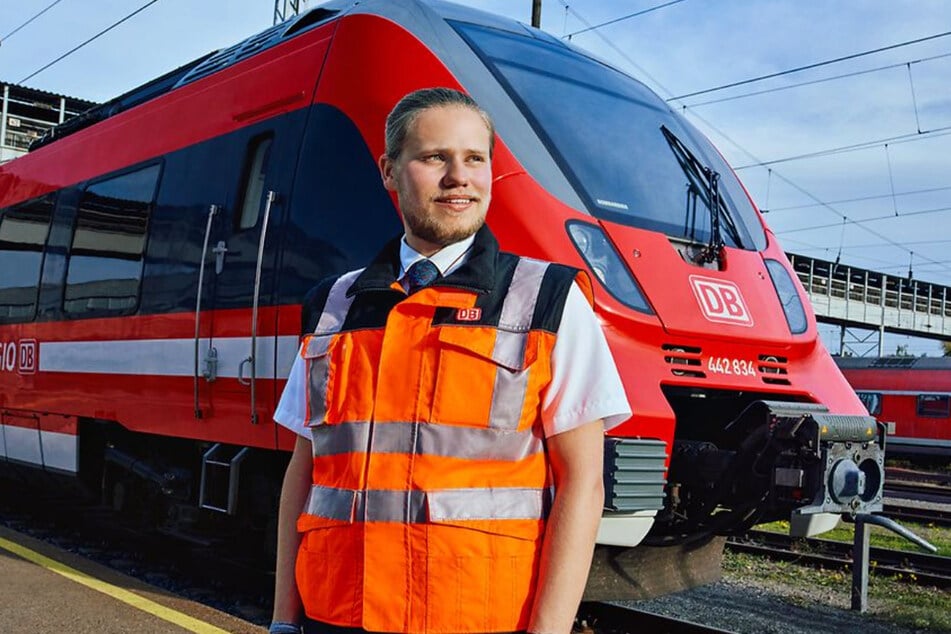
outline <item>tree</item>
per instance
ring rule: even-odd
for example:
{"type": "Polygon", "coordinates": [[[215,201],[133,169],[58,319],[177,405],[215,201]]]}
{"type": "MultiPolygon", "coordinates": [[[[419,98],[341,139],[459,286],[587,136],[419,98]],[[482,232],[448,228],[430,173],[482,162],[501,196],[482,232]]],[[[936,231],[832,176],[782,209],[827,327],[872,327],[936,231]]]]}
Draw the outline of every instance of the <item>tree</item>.
{"type": "Polygon", "coordinates": [[[947,357],[951,357],[951,341],[942,341],[941,344],[943,351],[943,355],[947,357]]]}

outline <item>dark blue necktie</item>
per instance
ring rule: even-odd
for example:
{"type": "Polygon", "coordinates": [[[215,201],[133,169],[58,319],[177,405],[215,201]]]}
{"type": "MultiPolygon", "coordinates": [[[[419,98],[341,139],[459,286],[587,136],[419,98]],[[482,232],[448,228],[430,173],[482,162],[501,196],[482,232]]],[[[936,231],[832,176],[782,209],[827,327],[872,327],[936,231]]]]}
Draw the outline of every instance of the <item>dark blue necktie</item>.
{"type": "Polygon", "coordinates": [[[430,284],[441,275],[436,265],[431,261],[427,259],[422,259],[413,264],[407,272],[407,278],[409,290],[411,294],[430,284]]]}

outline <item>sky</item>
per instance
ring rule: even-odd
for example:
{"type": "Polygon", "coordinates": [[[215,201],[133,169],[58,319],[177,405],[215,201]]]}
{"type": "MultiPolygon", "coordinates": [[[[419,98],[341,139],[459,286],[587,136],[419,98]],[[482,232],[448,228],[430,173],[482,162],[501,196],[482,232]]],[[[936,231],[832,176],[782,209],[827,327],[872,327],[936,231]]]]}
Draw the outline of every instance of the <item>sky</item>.
{"type": "MultiPolygon", "coordinates": [[[[940,0],[543,0],[542,28],[585,49],[640,80],[681,111],[711,139],[735,169],[786,251],[884,272],[951,286],[951,2],[940,0]],[[777,73],[781,76],[690,97],[684,95],[777,73]]],[[[214,2],[187,0],[0,0],[0,80],[94,101],[105,101],[206,53],[233,44],[272,25],[274,0],[234,0],[214,2]],[[40,73],[34,72],[143,6],[140,12],[40,73]],[[8,37],[9,33],[48,7],[47,11],[8,37]]],[[[465,4],[530,23],[532,0],[460,0],[465,4]]],[[[889,336],[886,353],[903,344],[912,354],[941,354],[938,342],[889,336]]],[[[838,350],[838,329],[822,328],[827,347],[838,350]]]]}

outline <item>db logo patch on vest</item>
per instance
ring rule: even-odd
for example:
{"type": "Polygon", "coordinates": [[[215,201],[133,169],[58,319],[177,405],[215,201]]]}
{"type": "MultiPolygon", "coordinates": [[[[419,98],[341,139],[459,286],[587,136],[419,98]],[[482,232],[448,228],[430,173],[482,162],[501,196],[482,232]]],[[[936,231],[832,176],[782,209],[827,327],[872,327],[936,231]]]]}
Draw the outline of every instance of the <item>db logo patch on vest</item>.
{"type": "Polygon", "coordinates": [[[746,326],[753,326],[753,321],[740,292],[739,288],[732,282],[696,276],[690,276],[691,286],[704,316],[708,321],[746,326]]]}
{"type": "Polygon", "coordinates": [[[456,317],[456,321],[471,322],[479,321],[481,318],[481,308],[475,307],[473,308],[465,308],[457,310],[456,317]]]}

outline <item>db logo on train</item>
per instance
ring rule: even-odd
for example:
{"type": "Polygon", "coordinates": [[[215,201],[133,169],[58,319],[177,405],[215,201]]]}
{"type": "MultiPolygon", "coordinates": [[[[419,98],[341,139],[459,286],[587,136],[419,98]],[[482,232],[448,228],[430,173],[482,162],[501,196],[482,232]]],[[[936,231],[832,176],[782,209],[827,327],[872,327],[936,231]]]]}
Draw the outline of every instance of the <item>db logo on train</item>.
{"type": "Polygon", "coordinates": [[[0,372],[16,372],[20,374],[34,374],[37,369],[38,346],[36,340],[30,339],[18,340],[20,341],[0,342],[0,372]]]}
{"type": "Polygon", "coordinates": [[[747,326],[753,326],[753,321],[743,299],[738,286],[728,281],[696,276],[690,276],[690,281],[695,295],[705,318],[709,321],[747,326]]]}

